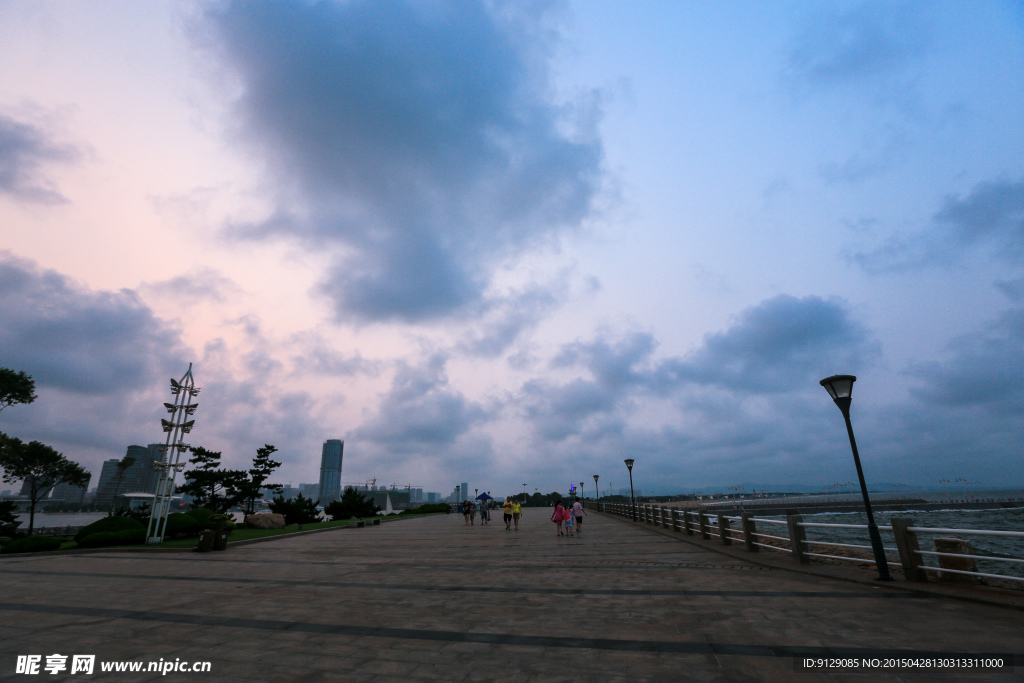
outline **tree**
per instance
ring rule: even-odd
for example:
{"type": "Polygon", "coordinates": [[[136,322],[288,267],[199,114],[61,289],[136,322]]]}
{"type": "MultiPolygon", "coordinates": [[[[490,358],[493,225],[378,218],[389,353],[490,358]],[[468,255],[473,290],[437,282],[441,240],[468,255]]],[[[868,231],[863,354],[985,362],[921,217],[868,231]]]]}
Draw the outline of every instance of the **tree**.
{"type": "Polygon", "coordinates": [[[189,461],[195,467],[184,472],[185,483],[177,487],[177,492],[192,495],[194,508],[207,508],[218,513],[226,512],[240,501],[240,492],[247,477],[245,471],[220,469],[221,453],[208,450],[200,446],[189,448],[193,455],[189,461]]]}
{"type": "Polygon", "coordinates": [[[34,528],[34,517],[36,505],[54,486],[65,483],[83,487],[88,486],[91,476],[80,464],[71,461],[49,446],[37,441],[32,441],[26,444],[19,439],[0,433],[0,467],[4,470],[3,481],[10,484],[22,479],[29,484],[30,512],[28,535],[31,535],[34,528]]]}
{"type": "Polygon", "coordinates": [[[17,528],[23,523],[14,516],[16,504],[13,500],[0,500],[0,536],[9,536],[14,537],[17,533],[17,528]]]}
{"type": "Polygon", "coordinates": [[[22,371],[18,372],[0,366],[0,411],[15,404],[30,404],[38,397],[34,394],[35,385],[33,378],[22,371]]]}
{"type": "Polygon", "coordinates": [[[110,510],[110,514],[113,515],[116,503],[118,491],[124,475],[127,469],[131,467],[135,463],[136,459],[134,457],[126,455],[116,466],[118,473],[110,510]]]}
{"type": "Polygon", "coordinates": [[[304,497],[301,493],[293,499],[286,500],[281,496],[274,497],[269,505],[273,513],[284,515],[286,524],[302,524],[313,523],[321,521],[317,506],[318,502],[304,497]]]}
{"type": "Polygon", "coordinates": [[[374,504],[373,500],[367,498],[352,487],[346,487],[340,500],[334,501],[324,508],[325,513],[335,520],[342,520],[354,517],[371,517],[376,515],[381,509],[374,504]]]}
{"type": "Polygon", "coordinates": [[[255,502],[263,497],[260,489],[268,489],[278,494],[283,487],[279,484],[265,484],[267,480],[282,463],[269,458],[277,450],[276,446],[268,444],[261,448],[257,449],[257,454],[253,461],[253,467],[248,470],[248,479],[242,483],[237,493],[247,515],[255,514],[255,502]]]}

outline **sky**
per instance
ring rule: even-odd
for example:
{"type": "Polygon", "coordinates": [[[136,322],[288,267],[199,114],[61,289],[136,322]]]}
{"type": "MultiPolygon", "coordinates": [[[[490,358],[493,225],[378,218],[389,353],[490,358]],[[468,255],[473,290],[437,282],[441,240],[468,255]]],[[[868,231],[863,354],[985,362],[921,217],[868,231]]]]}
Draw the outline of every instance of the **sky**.
{"type": "Polygon", "coordinates": [[[344,480],[448,492],[463,481],[493,493],[565,491],[573,481],[606,493],[629,487],[624,458],[634,458],[634,486],[650,494],[800,484],[812,488],[857,480],[843,419],[818,381],[833,374],[856,374],[851,417],[867,481],[940,488],[943,478],[991,486],[1024,486],[1024,5],[1020,2],[475,2],[281,2],[0,2],[0,364],[33,375],[39,400],[0,412],[0,432],[49,444],[94,473],[132,444],[160,443],[169,383],[191,367],[201,394],[189,443],[221,451],[227,467],[245,468],[262,444],[278,446],[280,484],[317,482],[322,441],[345,439],[344,480]]]}

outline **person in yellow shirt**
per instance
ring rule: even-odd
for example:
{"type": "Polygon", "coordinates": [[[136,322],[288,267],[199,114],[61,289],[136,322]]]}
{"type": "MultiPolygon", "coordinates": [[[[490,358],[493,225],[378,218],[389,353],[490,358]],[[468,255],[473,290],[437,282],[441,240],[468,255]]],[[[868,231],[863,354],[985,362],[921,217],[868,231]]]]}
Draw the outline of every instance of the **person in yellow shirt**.
{"type": "Polygon", "coordinates": [[[513,506],[511,498],[507,497],[506,498],[503,504],[503,518],[506,526],[506,530],[511,530],[512,512],[512,508],[513,506]]]}
{"type": "Polygon", "coordinates": [[[512,515],[516,531],[518,531],[518,526],[522,511],[521,505],[517,499],[513,499],[512,504],[512,515]]]}

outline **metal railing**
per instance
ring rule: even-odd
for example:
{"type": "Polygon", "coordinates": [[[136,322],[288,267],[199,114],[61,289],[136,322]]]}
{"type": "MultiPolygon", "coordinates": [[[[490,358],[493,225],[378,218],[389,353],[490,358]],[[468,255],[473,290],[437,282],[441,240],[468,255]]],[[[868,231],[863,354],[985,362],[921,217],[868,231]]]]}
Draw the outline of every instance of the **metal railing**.
{"type": "MultiPolygon", "coordinates": [[[[717,538],[724,546],[742,542],[748,552],[759,552],[761,548],[789,554],[799,563],[806,564],[816,558],[855,563],[874,564],[870,545],[808,539],[805,530],[817,528],[838,528],[860,530],[867,536],[867,525],[806,522],[800,514],[788,514],[786,520],[759,518],[744,512],[739,515],[727,515],[724,510],[709,514],[706,509],[694,510],[637,504],[635,508],[638,522],[659,526],[690,535],[699,535],[706,540],[717,538]],[[784,526],[788,533],[784,536],[758,531],[758,525],[784,526]],[[848,549],[851,554],[843,555],[810,550],[834,548],[848,549]]],[[[974,579],[981,577],[1020,582],[1024,582],[1024,577],[978,571],[976,560],[1024,565],[1024,558],[974,554],[971,542],[958,538],[940,538],[939,534],[956,534],[966,536],[1012,537],[1024,540],[1024,532],[915,526],[911,518],[893,517],[890,525],[879,525],[878,529],[893,538],[895,547],[884,546],[887,564],[901,569],[907,581],[926,582],[930,572],[974,579]],[[920,550],[918,534],[934,535],[934,550],[920,550]],[[925,557],[936,557],[937,565],[926,564],[925,557]]],[[[630,504],[596,502],[589,505],[599,511],[632,519],[633,513],[630,504]]]]}

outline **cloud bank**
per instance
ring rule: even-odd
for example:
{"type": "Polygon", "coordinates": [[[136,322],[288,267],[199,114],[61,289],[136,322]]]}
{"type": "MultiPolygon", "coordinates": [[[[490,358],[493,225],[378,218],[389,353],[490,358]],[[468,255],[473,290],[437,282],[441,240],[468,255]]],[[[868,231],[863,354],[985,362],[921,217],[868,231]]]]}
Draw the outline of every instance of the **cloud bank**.
{"type": "Polygon", "coordinates": [[[258,151],[278,192],[274,216],[256,224],[234,225],[231,234],[256,239],[282,235],[335,254],[335,263],[319,285],[340,320],[413,322],[443,317],[480,300],[489,281],[488,266],[575,229],[591,213],[600,182],[602,150],[593,133],[594,105],[553,101],[543,57],[551,37],[477,2],[429,3],[357,1],[344,3],[230,2],[207,14],[207,27],[219,58],[240,80],[242,92],[236,103],[239,139],[258,151]]]}

